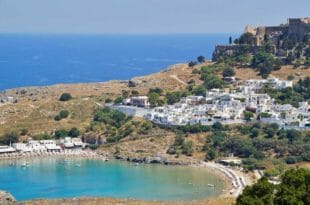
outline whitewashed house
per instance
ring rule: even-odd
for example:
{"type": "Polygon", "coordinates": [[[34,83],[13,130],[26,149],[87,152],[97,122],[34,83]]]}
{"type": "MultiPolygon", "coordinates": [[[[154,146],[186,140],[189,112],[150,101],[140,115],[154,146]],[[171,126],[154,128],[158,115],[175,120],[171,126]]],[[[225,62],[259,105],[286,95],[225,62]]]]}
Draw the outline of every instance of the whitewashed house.
{"type": "Polygon", "coordinates": [[[16,149],[10,146],[9,146],[3,145],[5,146],[0,146],[0,154],[4,154],[16,152],[16,149]]]}

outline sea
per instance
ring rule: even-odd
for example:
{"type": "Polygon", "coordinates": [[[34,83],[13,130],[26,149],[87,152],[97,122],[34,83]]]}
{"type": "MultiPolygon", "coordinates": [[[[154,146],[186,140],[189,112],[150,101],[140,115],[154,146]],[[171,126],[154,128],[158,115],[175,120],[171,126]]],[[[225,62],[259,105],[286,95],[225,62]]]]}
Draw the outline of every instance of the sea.
{"type": "Polygon", "coordinates": [[[186,63],[192,60],[196,60],[197,56],[202,55],[211,60],[211,58],[215,45],[228,43],[229,36],[237,37],[237,34],[191,34],[163,35],[57,35],[35,34],[0,34],[0,91],[12,88],[28,86],[41,86],[62,83],[97,82],[101,82],[111,80],[125,80],[136,76],[140,76],[156,72],[164,69],[173,64],[180,63],[186,63]]]}
{"type": "Polygon", "coordinates": [[[178,166],[152,165],[140,164],[136,166],[136,164],[113,160],[106,162],[102,160],[90,159],[75,159],[73,158],[65,160],[60,158],[54,158],[42,159],[38,158],[36,159],[27,159],[29,166],[23,167],[25,160],[8,161],[4,160],[0,160],[0,189],[8,191],[18,200],[25,200],[41,198],[68,198],[85,196],[140,199],[151,200],[194,200],[204,199],[217,196],[223,191],[224,185],[223,180],[213,173],[203,168],[199,168],[178,166]]]}

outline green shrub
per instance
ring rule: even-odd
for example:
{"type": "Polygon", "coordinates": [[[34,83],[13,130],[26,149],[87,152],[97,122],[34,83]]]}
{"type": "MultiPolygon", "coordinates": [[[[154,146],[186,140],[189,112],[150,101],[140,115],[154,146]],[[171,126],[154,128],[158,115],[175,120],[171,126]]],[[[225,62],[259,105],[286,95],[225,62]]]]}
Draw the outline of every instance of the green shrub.
{"type": "Polygon", "coordinates": [[[2,144],[8,145],[18,142],[19,137],[17,132],[13,131],[11,132],[5,133],[2,137],[1,135],[0,142],[2,144]]]}
{"type": "Polygon", "coordinates": [[[68,100],[72,99],[72,97],[70,93],[64,93],[60,96],[59,100],[62,101],[70,101],[68,100]]]}
{"type": "Polygon", "coordinates": [[[57,139],[63,138],[68,136],[68,132],[66,130],[62,129],[58,130],[56,130],[54,134],[54,137],[57,139]]]}
{"type": "Polygon", "coordinates": [[[61,119],[67,118],[69,115],[69,111],[67,110],[62,110],[59,112],[59,116],[61,117],[61,119]]]}
{"type": "Polygon", "coordinates": [[[68,133],[68,136],[73,137],[78,137],[80,134],[80,132],[77,128],[73,127],[73,129],[72,127],[68,133]]]}
{"type": "Polygon", "coordinates": [[[224,67],[223,74],[222,72],[223,77],[231,77],[235,75],[235,72],[233,68],[229,67],[225,68],[224,67]]]}
{"type": "Polygon", "coordinates": [[[193,147],[193,141],[189,140],[187,141],[184,143],[183,142],[182,149],[182,154],[184,154],[188,156],[191,156],[194,150],[193,147]]]}
{"type": "Polygon", "coordinates": [[[28,134],[28,130],[29,129],[23,128],[20,133],[20,135],[24,136],[28,134]]]}
{"type": "Polygon", "coordinates": [[[94,150],[98,149],[99,145],[95,144],[91,144],[90,146],[89,144],[89,148],[93,150],[94,150]]]}
{"type": "Polygon", "coordinates": [[[111,98],[107,98],[106,100],[105,98],[105,103],[112,103],[113,102],[111,98]]]}
{"type": "Polygon", "coordinates": [[[55,121],[60,121],[62,118],[58,115],[57,114],[54,118],[55,121]]]}
{"type": "Polygon", "coordinates": [[[118,96],[120,97],[117,97],[114,101],[115,104],[119,104],[123,103],[124,98],[122,96],[118,96]]]}

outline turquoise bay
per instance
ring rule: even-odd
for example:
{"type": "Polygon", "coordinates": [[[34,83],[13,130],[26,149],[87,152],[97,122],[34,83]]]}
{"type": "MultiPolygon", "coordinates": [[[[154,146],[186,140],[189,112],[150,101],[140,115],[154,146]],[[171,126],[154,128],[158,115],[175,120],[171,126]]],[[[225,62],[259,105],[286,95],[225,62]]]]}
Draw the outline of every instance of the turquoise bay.
{"type": "Polygon", "coordinates": [[[152,200],[182,200],[203,199],[217,196],[223,191],[223,181],[215,175],[202,168],[198,168],[179,166],[149,165],[143,165],[135,166],[127,162],[115,161],[105,162],[101,160],[89,159],[71,159],[66,163],[61,163],[63,159],[34,159],[29,161],[30,165],[27,169],[20,166],[26,161],[22,160],[14,161],[13,166],[11,161],[2,161],[0,164],[0,189],[11,192],[18,200],[26,200],[38,198],[62,198],[88,196],[122,198],[130,198],[152,200]],[[216,187],[209,187],[208,184],[214,184],[216,187]]]}

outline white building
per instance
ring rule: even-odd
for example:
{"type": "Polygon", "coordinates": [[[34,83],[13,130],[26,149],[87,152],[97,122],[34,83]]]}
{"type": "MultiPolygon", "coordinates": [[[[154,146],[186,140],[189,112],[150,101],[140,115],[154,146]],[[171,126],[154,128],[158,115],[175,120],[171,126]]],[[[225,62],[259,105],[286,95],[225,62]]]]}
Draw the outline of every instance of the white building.
{"type": "Polygon", "coordinates": [[[0,146],[0,154],[3,154],[16,152],[16,149],[12,148],[14,147],[6,146],[0,146]]]}
{"type": "Polygon", "coordinates": [[[14,143],[13,146],[17,151],[24,152],[31,152],[33,151],[31,147],[29,147],[27,143],[14,143]]]}
{"type": "Polygon", "coordinates": [[[149,104],[148,97],[146,96],[136,96],[138,97],[133,97],[125,99],[123,102],[125,105],[130,105],[134,106],[139,107],[149,108],[150,106],[150,102],[149,104]]]}
{"type": "Polygon", "coordinates": [[[257,90],[261,88],[265,85],[267,85],[272,88],[275,89],[282,89],[288,87],[292,87],[293,85],[293,81],[283,80],[281,80],[277,78],[267,78],[269,79],[264,79],[260,80],[256,79],[252,79],[246,80],[244,85],[252,89],[253,90],[257,90]]]}
{"type": "Polygon", "coordinates": [[[172,105],[168,105],[161,107],[157,107],[149,111],[145,116],[148,119],[156,123],[170,125],[191,125],[195,124],[210,125],[214,124],[216,122],[220,122],[224,124],[231,124],[244,123],[243,116],[244,111],[247,110],[254,112],[258,116],[262,113],[267,113],[267,115],[260,115],[260,121],[267,123],[278,123],[280,126],[289,128],[294,127],[304,129],[310,129],[310,106],[308,102],[304,102],[300,103],[298,109],[289,104],[282,105],[275,103],[275,100],[265,93],[259,93],[257,92],[262,86],[267,85],[275,89],[280,89],[293,86],[292,81],[281,80],[274,78],[270,78],[266,80],[247,80],[244,85],[240,86],[236,89],[229,92],[219,89],[213,89],[207,92],[205,99],[201,96],[191,96],[182,98],[179,103],[172,105]]]}

